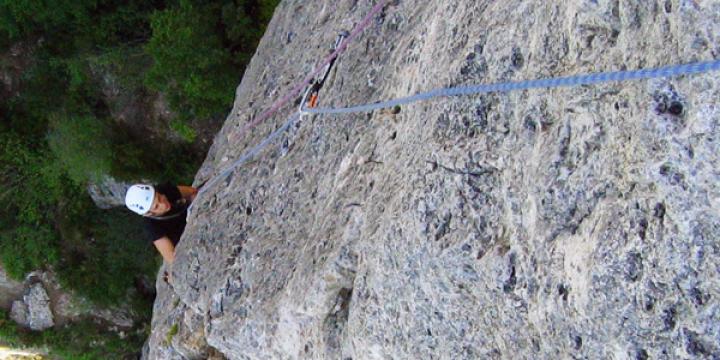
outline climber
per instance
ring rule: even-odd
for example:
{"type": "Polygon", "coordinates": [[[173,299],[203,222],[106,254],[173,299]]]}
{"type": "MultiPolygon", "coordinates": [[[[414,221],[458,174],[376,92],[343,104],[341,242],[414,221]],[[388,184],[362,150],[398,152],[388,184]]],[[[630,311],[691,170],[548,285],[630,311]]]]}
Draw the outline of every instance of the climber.
{"type": "MultiPolygon", "coordinates": [[[[173,264],[175,257],[175,247],[178,243],[186,225],[187,208],[199,191],[191,186],[174,185],[166,183],[156,186],[141,184],[136,184],[130,187],[126,193],[125,200],[126,206],[134,212],[144,217],[146,229],[153,243],[169,267],[173,264]]],[[[172,281],[170,272],[166,271],[163,278],[167,283],[172,281]]]]}

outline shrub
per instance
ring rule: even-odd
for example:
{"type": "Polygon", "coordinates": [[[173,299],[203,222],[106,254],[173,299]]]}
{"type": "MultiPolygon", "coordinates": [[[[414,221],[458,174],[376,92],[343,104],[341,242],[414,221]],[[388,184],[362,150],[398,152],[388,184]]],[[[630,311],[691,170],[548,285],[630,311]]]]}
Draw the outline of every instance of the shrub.
{"type": "MultiPolygon", "coordinates": [[[[67,244],[73,251],[62,259],[57,269],[60,281],[63,286],[74,289],[79,294],[98,304],[113,305],[124,300],[128,289],[134,287],[134,278],[141,275],[154,276],[158,266],[155,260],[156,253],[150,243],[146,240],[141,218],[135,216],[124,209],[92,211],[85,222],[85,228],[79,243],[67,244]]],[[[74,223],[75,219],[68,222],[74,223]]]]}
{"type": "MultiPolygon", "coordinates": [[[[198,152],[188,143],[175,143],[165,139],[149,140],[141,136],[136,135],[123,126],[115,125],[111,131],[113,135],[111,142],[113,157],[111,175],[118,179],[131,181],[142,178],[157,182],[171,181],[183,184],[191,183],[197,169],[203,160],[204,155],[198,152]]],[[[194,136],[193,132],[188,133],[194,136]]],[[[188,127],[189,131],[193,129],[188,127]]]]}
{"type": "Polygon", "coordinates": [[[0,344],[21,348],[25,347],[48,348],[50,355],[54,358],[81,360],[88,360],[125,359],[135,354],[142,347],[143,337],[133,332],[127,339],[122,339],[114,333],[98,329],[97,325],[89,320],[84,320],[63,326],[55,327],[42,331],[31,331],[20,327],[10,320],[8,314],[5,310],[0,310],[0,344]]]}
{"type": "Polygon", "coordinates": [[[233,53],[233,57],[238,65],[243,65],[247,63],[254,52],[258,42],[264,33],[267,25],[271,18],[280,0],[239,0],[226,3],[221,9],[221,17],[224,30],[224,36],[227,42],[231,44],[230,48],[233,53]]]}
{"type": "Polygon", "coordinates": [[[0,30],[7,32],[11,38],[15,38],[35,32],[51,30],[59,26],[72,27],[85,23],[89,20],[89,12],[97,5],[97,0],[87,0],[65,1],[56,2],[50,1],[24,0],[0,0],[0,30]]]}
{"type": "Polygon", "coordinates": [[[193,142],[196,137],[196,133],[194,129],[190,126],[189,126],[187,122],[181,119],[175,119],[171,120],[171,128],[178,134],[187,142],[193,142]]]}
{"type": "Polygon", "coordinates": [[[86,59],[90,68],[96,72],[101,73],[115,81],[119,91],[131,94],[143,93],[144,89],[143,84],[146,69],[151,65],[151,58],[146,54],[141,46],[135,45],[121,45],[116,47],[108,49],[101,53],[87,56],[86,59]]]}
{"type": "Polygon", "coordinates": [[[0,51],[4,51],[10,47],[12,43],[9,35],[6,31],[0,30],[0,51]]]}
{"type": "Polygon", "coordinates": [[[72,117],[65,115],[57,115],[52,118],[50,132],[48,136],[48,145],[56,157],[62,164],[64,169],[71,179],[77,183],[83,185],[90,181],[97,182],[101,181],[103,175],[109,174],[111,169],[112,151],[108,140],[112,136],[107,131],[105,123],[101,120],[89,115],[72,117]]]}
{"type": "Polygon", "coordinates": [[[233,68],[228,51],[224,49],[221,39],[215,32],[213,28],[215,21],[212,11],[208,7],[196,6],[187,1],[181,1],[179,6],[154,13],[151,18],[152,37],[145,48],[154,61],[146,76],[146,84],[149,88],[166,94],[171,107],[183,118],[208,118],[228,110],[232,104],[233,90],[238,78],[230,75],[237,74],[237,69],[233,68]]]}
{"type": "Polygon", "coordinates": [[[173,324],[170,328],[166,334],[166,336],[165,340],[166,346],[170,346],[171,343],[173,338],[178,332],[179,328],[177,323],[173,323],[173,324]]]}
{"type": "MultiPolygon", "coordinates": [[[[141,219],[124,210],[103,211],[95,208],[84,187],[85,183],[108,173],[121,180],[150,179],[157,182],[169,181],[188,184],[205,156],[188,144],[196,137],[188,119],[213,120],[231,108],[236,84],[257,43],[278,0],[249,0],[217,1],[179,0],[168,2],[160,0],[88,0],[70,1],[0,0],[0,51],[20,41],[28,58],[20,80],[18,96],[0,99],[0,196],[6,205],[0,209],[0,260],[14,279],[22,278],[26,272],[50,265],[55,268],[62,285],[100,304],[110,305],[124,300],[135,276],[155,276],[159,258],[143,233],[141,219]],[[164,139],[149,140],[137,129],[130,129],[109,121],[109,107],[101,86],[108,77],[116,79],[122,91],[141,93],[151,90],[164,93],[178,117],[169,125],[189,143],[177,144],[164,139]]],[[[35,333],[9,329],[5,314],[0,313],[0,340],[40,346],[52,346],[54,355],[76,359],[119,359],[123,346],[138,349],[142,342],[141,337],[122,342],[98,331],[95,325],[87,323],[35,333]]],[[[138,296],[128,300],[148,319],[151,307],[138,296]]]]}
{"type": "Polygon", "coordinates": [[[0,162],[2,166],[0,172],[0,182],[4,187],[0,197],[8,205],[0,209],[0,218],[4,229],[0,233],[0,257],[7,268],[9,275],[16,279],[21,279],[26,272],[39,268],[45,264],[55,264],[58,259],[58,237],[53,225],[54,206],[63,190],[63,180],[60,172],[52,159],[43,148],[33,148],[31,143],[21,141],[11,133],[0,134],[0,162]]]}
{"type": "Polygon", "coordinates": [[[58,248],[58,237],[51,226],[34,226],[22,225],[9,231],[4,231],[0,236],[0,251],[2,262],[9,276],[17,280],[21,280],[25,274],[33,270],[38,269],[47,264],[52,264],[56,263],[59,257],[58,248]]]}

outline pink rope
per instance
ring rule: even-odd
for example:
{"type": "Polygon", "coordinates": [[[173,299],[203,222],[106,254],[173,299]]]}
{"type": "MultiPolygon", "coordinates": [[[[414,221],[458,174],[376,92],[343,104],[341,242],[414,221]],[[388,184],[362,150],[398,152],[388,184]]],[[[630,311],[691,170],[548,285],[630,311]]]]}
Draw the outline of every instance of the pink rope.
{"type": "Polygon", "coordinates": [[[365,17],[362,22],[355,27],[347,38],[343,40],[336,50],[325,58],[322,63],[315,68],[306,78],[283,97],[274,103],[269,109],[265,111],[241,129],[237,136],[240,136],[271,116],[276,112],[291,99],[298,95],[326,65],[345,51],[349,43],[355,39],[369,24],[372,17],[380,11],[388,0],[380,0],[365,17]]]}

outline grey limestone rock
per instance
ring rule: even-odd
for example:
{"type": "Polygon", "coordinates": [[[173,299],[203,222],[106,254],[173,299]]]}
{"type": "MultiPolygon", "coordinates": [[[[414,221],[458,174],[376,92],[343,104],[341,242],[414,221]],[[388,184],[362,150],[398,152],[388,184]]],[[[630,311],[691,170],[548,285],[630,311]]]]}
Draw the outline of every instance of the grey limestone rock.
{"type": "Polygon", "coordinates": [[[101,319],[112,324],[114,329],[121,332],[133,327],[136,315],[132,311],[129,303],[111,307],[101,307],[93,304],[88,300],[62,288],[57,279],[55,272],[51,269],[33,271],[27,274],[24,281],[20,282],[9,279],[2,268],[0,268],[0,298],[2,302],[1,306],[10,311],[12,319],[17,323],[29,328],[38,329],[50,327],[57,325],[61,326],[84,317],[90,317],[98,320],[101,319]]]}
{"type": "MultiPolygon", "coordinates": [[[[602,358],[663,359],[720,357],[720,136],[720,75],[716,72],[675,78],[436,99],[391,110],[340,116],[307,116],[259,156],[198,197],[176,254],[173,287],[159,284],[147,359],[193,357],[182,344],[199,344],[230,359],[512,359],[602,358]],[[184,327],[168,345],[162,340],[173,323],[184,327]]],[[[399,1],[391,1],[338,61],[320,94],[320,106],[341,106],[394,98],[442,87],[651,67],[718,58],[720,51],[720,3],[712,1],[475,1],[399,1]]],[[[282,1],[237,90],[235,104],[196,178],[198,185],[221,171],[284,122],[296,108],[288,107],[247,133],[243,127],[310,71],[340,31],[352,28],[371,9],[370,1],[282,1]]]]}
{"type": "Polygon", "coordinates": [[[54,322],[58,325],[62,325],[69,322],[75,321],[83,317],[90,317],[104,320],[110,323],[115,327],[119,329],[127,329],[133,326],[135,320],[129,303],[123,302],[119,305],[111,307],[103,307],[92,304],[90,301],[72,292],[62,288],[58,281],[56,273],[51,269],[40,271],[34,271],[26,275],[25,286],[28,288],[41,284],[50,299],[51,311],[54,316],[54,322]]]}
{"type": "Polygon", "coordinates": [[[120,206],[124,206],[125,193],[131,184],[117,180],[106,175],[100,183],[91,183],[87,186],[87,190],[97,207],[103,209],[107,209],[120,206]]]}
{"type": "Polygon", "coordinates": [[[24,288],[23,284],[10,278],[4,269],[0,266],[0,307],[6,309],[10,309],[11,305],[14,300],[21,298],[24,288]]]}
{"type": "Polygon", "coordinates": [[[10,318],[18,324],[25,326],[28,326],[28,306],[22,301],[17,300],[12,302],[10,313],[10,318]]]}
{"type": "Polygon", "coordinates": [[[11,318],[16,322],[33,330],[43,330],[54,326],[53,316],[48,295],[41,283],[35,283],[27,289],[22,301],[14,301],[11,310],[11,318]]]}

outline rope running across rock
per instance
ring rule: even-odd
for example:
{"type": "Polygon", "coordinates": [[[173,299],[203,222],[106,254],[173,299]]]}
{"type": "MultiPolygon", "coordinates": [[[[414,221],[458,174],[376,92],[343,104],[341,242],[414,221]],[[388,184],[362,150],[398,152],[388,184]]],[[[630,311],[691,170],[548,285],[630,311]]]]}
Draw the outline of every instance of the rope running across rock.
{"type": "MultiPolygon", "coordinates": [[[[331,108],[306,108],[301,104],[299,111],[291,115],[283,125],[272,132],[257,145],[245,153],[224,170],[211,178],[201,188],[197,196],[203,193],[216,184],[218,180],[227,176],[237,168],[255,156],[282,133],[293,125],[304,114],[320,115],[325,114],[342,114],[364,112],[442,97],[535,89],[565,87],[603,83],[678,76],[696,74],[720,70],[720,60],[709,61],[667,66],[658,68],[584,74],[562,77],[557,77],[490,84],[483,84],[436,89],[410,96],[390,100],[347,107],[331,108]]],[[[387,0],[380,0],[335,51],[326,58],[302,82],[241,130],[240,134],[244,133],[269,117],[276,112],[292,98],[297,96],[327,64],[346,50],[349,43],[355,39],[370,23],[370,19],[382,9],[387,0]]]]}

